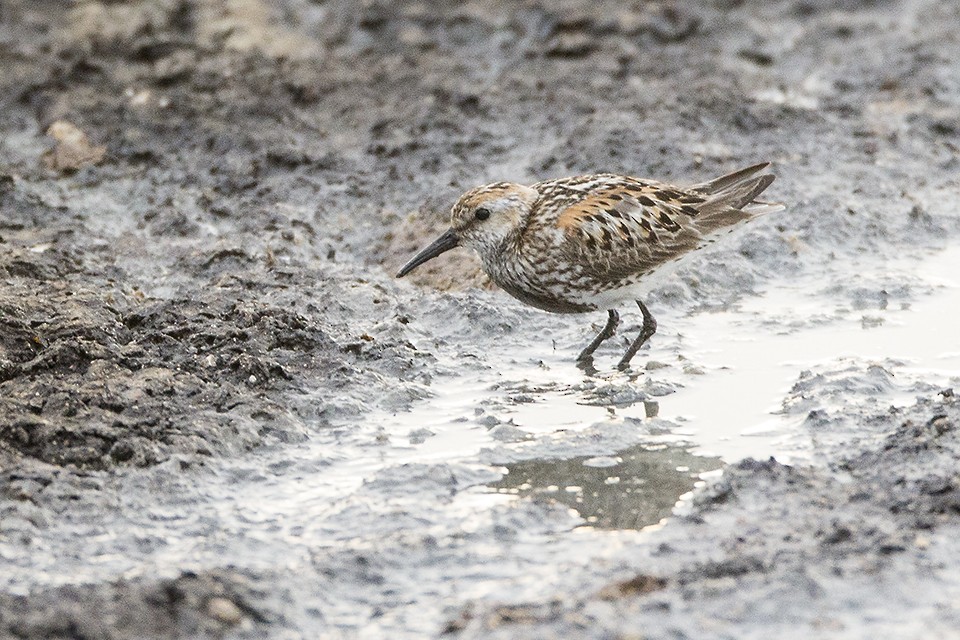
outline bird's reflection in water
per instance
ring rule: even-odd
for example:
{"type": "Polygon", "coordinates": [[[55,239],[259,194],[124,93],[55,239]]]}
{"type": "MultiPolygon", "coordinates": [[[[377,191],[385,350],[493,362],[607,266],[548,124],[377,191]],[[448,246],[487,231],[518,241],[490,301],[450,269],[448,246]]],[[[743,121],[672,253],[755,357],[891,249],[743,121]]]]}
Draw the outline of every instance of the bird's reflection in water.
{"type": "Polygon", "coordinates": [[[590,526],[608,529],[639,529],[659,522],[670,515],[680,496],[692,490],[701,473],[721,468],[721,459],[693,455],[686,448],[664,445],[641,445],[620,452],[610,457],[583,457],[555,460],[535,460],[506,464],[509,473],[491,487],[500,492],[538,499],[554,500],[575,509],[590,526]]]}

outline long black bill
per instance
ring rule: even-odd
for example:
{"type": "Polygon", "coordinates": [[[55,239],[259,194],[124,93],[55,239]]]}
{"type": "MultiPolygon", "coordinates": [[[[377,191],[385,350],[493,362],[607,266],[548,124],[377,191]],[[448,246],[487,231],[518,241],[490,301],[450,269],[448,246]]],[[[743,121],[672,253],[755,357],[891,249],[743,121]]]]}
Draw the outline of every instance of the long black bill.
{"type": "Polygon", "coordinates": [[[401,278],[423,263],[445,252],[458,246],[461,241],[453,229],[450,229],[439,237],[432,243],[413,258],[400,269],[396,276],[397,278],[401,278]]]}

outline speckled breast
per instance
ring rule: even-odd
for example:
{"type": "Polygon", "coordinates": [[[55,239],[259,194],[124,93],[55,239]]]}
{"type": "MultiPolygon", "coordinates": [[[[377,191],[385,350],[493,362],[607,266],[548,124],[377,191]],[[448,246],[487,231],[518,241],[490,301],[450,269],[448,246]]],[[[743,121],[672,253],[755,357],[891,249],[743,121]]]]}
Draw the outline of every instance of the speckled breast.
{"type": "Polygon", "coordinates": [[[530,257],[504,252],[494,260],[484,263],[484,269],[494,282],[512,296],[525,303],[542,310],[554,313],[581,313],[599,309],[588,300],[598,292],[597,284],[577,273],[577,269],[570,265],[561,265],[549,260],[534,262],[530,257]]]}

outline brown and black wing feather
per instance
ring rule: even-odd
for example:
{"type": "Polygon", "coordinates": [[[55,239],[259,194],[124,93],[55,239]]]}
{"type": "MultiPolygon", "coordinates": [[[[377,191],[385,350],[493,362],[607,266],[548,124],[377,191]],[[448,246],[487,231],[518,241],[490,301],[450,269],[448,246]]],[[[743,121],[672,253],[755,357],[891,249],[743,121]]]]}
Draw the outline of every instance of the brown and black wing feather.
{"type": "Polygon", "coordinates": [[[556,208],[557,214],[552,223],[564,234],[559,249],[567,260],[599,280],[612,282],[645,274],[712,241],[716,233],[725,228],[731,229],[756,216],[777,209],[773,204],[756,202],[756,198],[775,179],[771,174],[757,175],[768,164],[759,164],[693,187],[679,188],[652,181],[608,174],[570,179],[545,182],[535,186],[544,196],[543,206],[556,208]]]}

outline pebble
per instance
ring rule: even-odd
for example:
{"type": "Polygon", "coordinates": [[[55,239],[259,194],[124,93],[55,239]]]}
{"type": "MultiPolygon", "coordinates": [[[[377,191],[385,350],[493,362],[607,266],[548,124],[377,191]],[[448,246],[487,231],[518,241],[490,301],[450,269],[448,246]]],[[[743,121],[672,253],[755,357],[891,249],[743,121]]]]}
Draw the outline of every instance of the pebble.
{"type": "Polygon", "coordinates": [[[207,604],[207,611],[209,616],[225,624],[234,625],[240,622],[243,617],[243,612],[235,603],[228,599],[223,597],[212,597],[207,604]]]}

